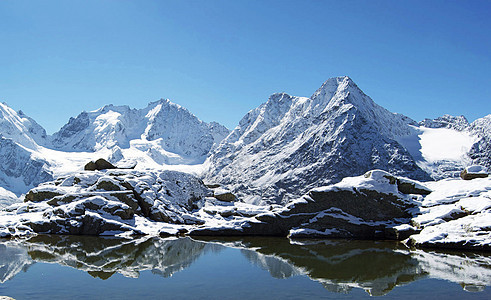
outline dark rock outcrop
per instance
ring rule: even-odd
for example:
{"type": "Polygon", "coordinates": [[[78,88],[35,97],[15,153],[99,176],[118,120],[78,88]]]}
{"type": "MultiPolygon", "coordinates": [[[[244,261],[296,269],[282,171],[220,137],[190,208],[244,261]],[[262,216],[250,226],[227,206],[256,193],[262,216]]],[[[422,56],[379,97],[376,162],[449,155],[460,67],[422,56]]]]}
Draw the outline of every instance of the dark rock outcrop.
{"type": "Polygon", "coordinates": [[[236,198],[234,194],[228,191],[225,191],[221,192],[216,192],[214,193],[214,197],[218,200],[226,202],[231,202],[235,200],[236,200],[236,198]]]}
{"type": "Polygon", "coordinates": [[[472,166],[461,171],[460,176],[463,180],[470,180],[478,178],[484,178],[488,177],[488,175],[485,171],[484,173],[484,168],[475,168],[481,166],[472,166]],[[479,172],[477,172],[473,169],[479,169],[479,172]]]}
{"type": "Polygon", "coordinates": [[[88,171],[103,170],[111,169],[115,169],[118,167],[116,167],[106,160],[101,158],[95,161],[96,162],[91,161],[84,166],[84,170],[88,171]]]}

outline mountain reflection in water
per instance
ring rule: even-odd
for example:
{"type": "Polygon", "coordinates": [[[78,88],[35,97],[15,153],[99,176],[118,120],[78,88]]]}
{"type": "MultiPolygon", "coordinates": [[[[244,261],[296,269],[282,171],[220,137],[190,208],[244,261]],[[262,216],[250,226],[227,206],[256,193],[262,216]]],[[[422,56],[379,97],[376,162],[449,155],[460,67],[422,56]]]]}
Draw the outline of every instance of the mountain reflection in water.
{"type": "Polygon", "coordinates": [[[292,241],[281,238],[202,238],[198,240],[187,238],[176,238],[166,239],[151,237],[144,237],[133,239],[106,238],[85,236],[59,236],[39,235],[29,239],[17,240],[4,240],[0,242],[0,283],[11,279],[21,271],[27,271],[32,264],[39,262],[55,263],[85,271],[92,276],[104,280],[117,273],[127,277],[137,278],[142,271],[150,270],[152,273],[167,277],[190,266],[207,252],[219,252],[228,247],[236,248],[252,263],[267,271],[275,278],[287,278],[298,275],[305,275],[314,280],[319,282],[328,290],[332,292],[348,293],[352,288],[362,288],[371,295],[385,295],[395,287],[406,284],[422,278],[436,278],[458,283],[467,291],[480,291],[491,284],[491,257],[487,254],[410,250],[396,243],[390,242],[335,240],[312,240],[292,241]]]}

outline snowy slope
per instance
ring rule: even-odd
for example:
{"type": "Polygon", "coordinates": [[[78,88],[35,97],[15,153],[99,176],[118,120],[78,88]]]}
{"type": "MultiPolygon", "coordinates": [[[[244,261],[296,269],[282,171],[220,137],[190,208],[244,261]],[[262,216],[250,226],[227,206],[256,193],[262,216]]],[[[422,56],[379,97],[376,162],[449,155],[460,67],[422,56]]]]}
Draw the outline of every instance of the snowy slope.
{"type": "Polygon", "coordinates": [[[432,178],[438,180],[445,178],[458,177],[461,170],[470,165],[474,164],[483,165],[487,167],[491,167],[491,115],[478,119],[471,124],[462,116],[456,117],[447,115],[432,120],[426,119],[419,123],[420,127],[414,127],[413,134],[398,138],[398,142],[402,144],[411,154],[421,168],[431,175],[432,178]]]}
{"type": "Polygon", "coordinates": [[[461,170],[467,166],[472,164],[472,160],[468,154],[473,144],[477,141],[477,137],[467,130],[460,131],[446,127],[436,127],[431,128],[425,127],[414,127],[414,134],[399,138],[398,142],[406,148],[416,161],[417,165],[429,174],[433,179],[438,180],[445,178],[458,177],[461,170]]]}
{"type": "Polygon", "coordinates": [[[414,135],[415,129],[410,124],[417,125],[414,121],[402,115],[392,113],[376,104],[356,86],[349,77],[330,78],[309,98],[290,96],[286,94],[273,94],[268,101],[246,115],[232,132],[211,155],[205,164],[208,169],[206,180],[220,182],[227,185],[249,202],[284,202],[296,197],[315,187],[339,181],[344,177],[358,175],[375,168],[387,170],[398,175],[402,175],[417,179],[429,179],[429,176],[418,167],[409,152],[395,140],[400,138],[414,135]]]}
{"type": "Polygon", "coordinates": [[[68,123],[50,138],[54,149],[65,151],[91,152],[118,147],[122,149],[127,149],[131,146],[141,151],[146,152],[160,164],[202,163],[209,151],[229,133],[228,129],[215,122],[209,124],[200,120],[184,108],[167,100],[162,100],[150,103],[145,109],[132,109],[127,106],[117,106],[109,105],[95,111],[82,113],[75,118],[71,118],[68,123]]]}

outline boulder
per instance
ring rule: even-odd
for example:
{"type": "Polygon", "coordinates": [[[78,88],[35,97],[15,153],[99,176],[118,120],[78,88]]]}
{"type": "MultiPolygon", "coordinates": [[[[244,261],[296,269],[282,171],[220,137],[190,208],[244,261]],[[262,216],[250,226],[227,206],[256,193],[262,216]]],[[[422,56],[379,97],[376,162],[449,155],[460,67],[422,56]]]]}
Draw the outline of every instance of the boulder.
{"type": "Polygon", "coordinates": [[[41,202],[48,199],[51,199],[57,196],[60,196],[61,194],[56,192],[48,191],[40,191],[32,190],[27,193],[25,197],[24,202],[30,202],[28,201],[35,202],[41,202]]]}
{"type": "Polygon", "coordinates": [[[488,173],[486,168],[482,166],[477,165],[473,165],[466,168],[460,173],[460,177],[464,180],[471,180],[477,178],[484,178],[488,177],[488,173]]]}
{"type": "Polygon", "coordinates": [[[117,167],[111,164],[111,163],[104,159],[101,158],[95,161],[96,162],[91,161],[84,166],[84,170],[89,171],[101,170],[112,169],[116,169],[117,167]]]}
{"type": "Polygon", "coordinates": [[[214,197],[218,200],[226,202],[233,202],[236,198],[234,194],[227,190],[223,189],[216,189],[214,192],[214,197]]]}
{"type": "Polygon", "coordinates": [[[383,182],[389,181],[387,182],[392,185],[396,185],[399,192],[403,194],[411,194],[426,195],[431,194],[432,190],[424,186],[420,183],[416,181],[407,178],[395,176],[385,171],[381,170],[373,170],[366,172],[363,176],[366,178],[371,178],[376,181],[383,182]]]}

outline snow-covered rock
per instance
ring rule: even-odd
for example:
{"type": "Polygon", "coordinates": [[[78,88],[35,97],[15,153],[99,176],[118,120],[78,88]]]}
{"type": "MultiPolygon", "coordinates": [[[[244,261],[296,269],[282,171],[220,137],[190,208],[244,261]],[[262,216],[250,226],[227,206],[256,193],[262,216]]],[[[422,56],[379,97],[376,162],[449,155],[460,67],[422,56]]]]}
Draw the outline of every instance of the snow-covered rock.
{"type": "MultiPolygon", "coordinates": [[[[192,210],[198,210],[198,203],[211,193],[199,179],[189,174],[173,171],[149,171],[145,172],[130,170],[110,170],[106,171],[86,171],[45,183],[31,190],[25,197],[25,201],[8,207],[7,212],[3,213],[0,228],[8,228],[12,235],[23,235],[25,230],[40,233],[71,234],[102,235],[113,235],[125,232],[139,234],[159,234],[161,229],[167,224],[200,224],[200,220],[191,215],[192,210]],[[163,222],[158,225],[154,222],[163,222]]],[[[171,233],[176,233],[175,229],[171,227],[171,233]]]]}
{"type": "Polygon", "coordinates": [[[486,167],[478,165],[473,165],[467,167],[461,172],[460,177],[465,180],[471,180],[477,178],[484,178],[488,177],[488,171],[486,167]]]}
{"type": "Polygon", "coordinates": [[[151,151],[157,143],[161,151],[152,154],[162,156],[160,163],[172,164],[185,162],[190,163],[200,163],[205,159],[209,151],[219,143],[230,132],[225,127],[215,122],[207,123],[200,120],[186,109],[167,100],[161,100],[150,103],[145,109],[132,109],[127,106],[117,106],[109,105],[93,112],[83,112],[75,118],[71,118],[68,123],[50,138],[55,149],[66,151],[96,151],[106,148],[129,148],[133,140],[138,141],[137,145],[141,148],[147,146],[143,151],[151,151]],[[179,156],[180,160],[174,158],[166,152],[179,156]]]}
{"type": "Polygon", "coordinates": [[[193,236],[288,236],[292,238],[339,238],[404,240],[409,237],[408,243],[414,246],[489,250],[491,245],[491,178],[480,178],[469,181],[457,179],[450,179],[427,183],[422,183],[380,170],[372,170],[361,176],[345,178],[337,184],[317,188],[284,206],[278,205],[261,206],[239,202],[227,202],[213,197],[213,192],[194,176],[176,171],[153,171],[117,170],[86,171],[43,184],[31,190],[25,197],[25,202],[11,205],[0,212],[0,236],[22,236],[37,233],[108,235],[130,235],[134,234],[171,235],[187,233],[193,236]]]}
{"type": "Polygon", "coordinates": [[[421,231],[418,235],[411,235],[409,242],[413,245],[420,247],[471,249],[491,250],[491,178],[487,178],[478,178],[473,180],[449,179],[427,183],[427,186],[433,190],[422,202],[418,213],[410,222],[421,231]]]}
{"type": "Polygon", "coordinates": [[[428,175],[418,167],[412,156],[397,140],[403,137],[413,135],[415,130],[408,125],[417,125],[414,121],[402,115],[392,113],[376,104],[356,86],[349,77],[330,78],[309,98],[291,96],[283,93],[272,95],[267,102],[247,114],[232,132],[209,157],[205,164],[208,168],[206,179],[224,184],[240,197],[251,203],[266,202],[285,203],[300,196],[312,188],[340,181],[343,177],[360,175],[374,168],[384,169],[396,175],[401,175],[416,179],[429,179],[428,175]]]}
{"type": "Polygon", "coordinates": [[[265,211],[257,211],[253,218],[242,220],[241,226],[230,226],[238,221],[225,223],[220,226],[206,221],[203,226],[191,230],[190,235],[265,235],[299,237],[382,239],[401,239],[406,237],[414,231],[406,229],[402,230],[395,227],[409,223],[417,206],[416,200],[431,192],[420,183],[379,170],[373,170],[362,176],[346,178],[337,184],[313,189],[300,198],[292,201],[285,206],[256,206],[270,208],[265,211]]]}

